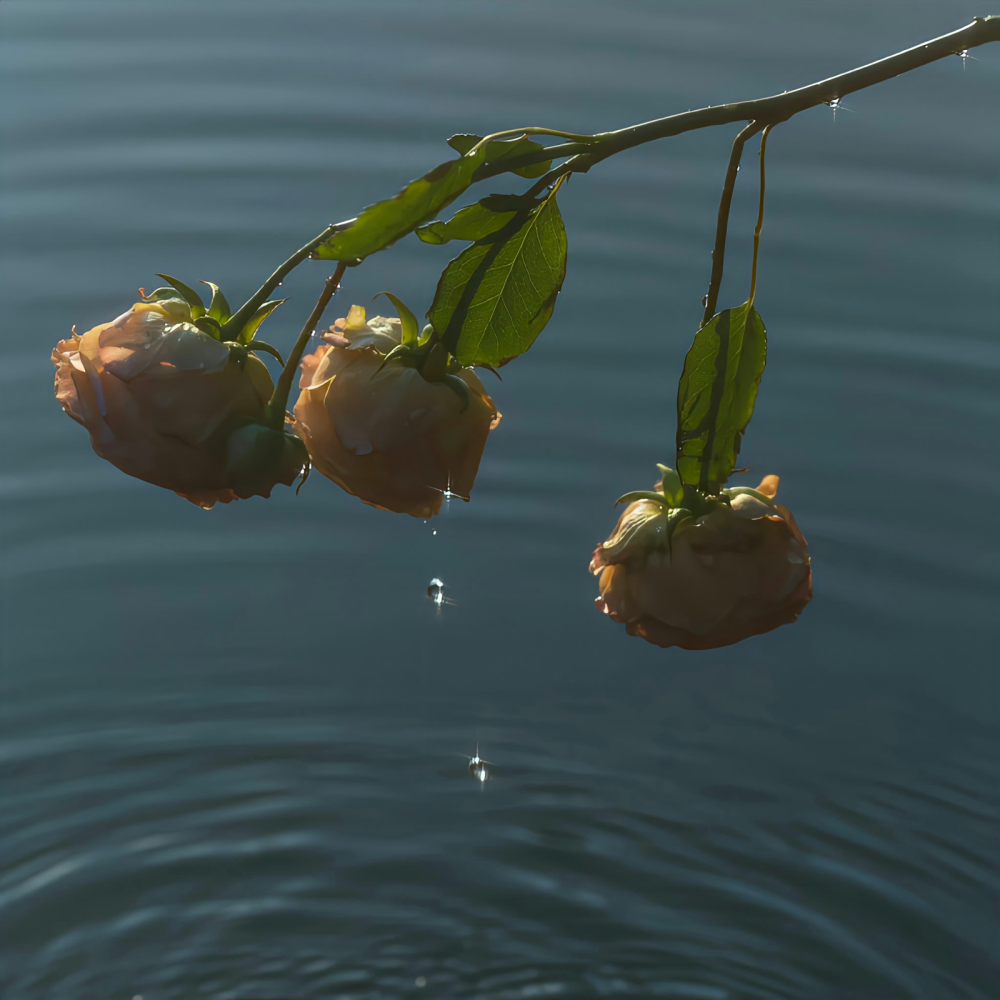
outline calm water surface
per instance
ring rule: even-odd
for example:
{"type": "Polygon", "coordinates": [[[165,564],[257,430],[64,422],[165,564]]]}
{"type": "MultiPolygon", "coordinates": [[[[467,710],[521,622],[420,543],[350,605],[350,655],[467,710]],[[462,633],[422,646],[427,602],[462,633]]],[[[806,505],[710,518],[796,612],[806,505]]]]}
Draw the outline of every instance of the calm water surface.
{"type": "MultiPolygon", "coordinates": [[[[594,612],[587,558],[614,522],[613,498],[653,483],[655,461],[671,461],[676,378],[701,309],[717,198],[733,128],[695,133],[619,156],[571,182],[561,199],[570,241],[569,277],[551,326],[494,390],[505,419],[490,441],[474,496],[429,524],[369,509],[316,474],[303,489],[203,512],[100,461],[52,399],[49,351],[58,337],[118,315],[158,271],[218,281],[237,300],[304,240],[446,158],[446,135],[538,123],[585,132],[794,87],[958,27],[990,6],[943,1],[838,3],[386,2],[5,0],[0,6],[0,251],[3,265],[2,410],[2,731],[0,735],[0,991],[5,999],[401,997],[968,998],[997,997],[998,781],[997,667],[999,282],[1000,50],[943,62],[849,99],[850,111],[813,110],[776,130],[769,144],[769,199],[757,303],[770,328],[770,362],[743,455],[756,474],[776,472],[814,552],[815,599],[798,624],[714,653],[653,649],[594,612]],[[477,745],[497,766],[481,788],[461,757],[477,745]],[[425,587],[437,575],[458,603],[437,615],[425,587]]],[[[423,312],[448,253],[409,238],[348,275],[338,313],[388,287],[423,312]]],[[[755,192],[746,174],[736,196],[724,305],[745,299],[755,192]]],[[[286,349],[319,291],[323,265],[306,264],[284,286],[291,300],[269,323],[267,339],[286,349]]],[[[498,178],[481,193],[520,186],[498,178]]]]}

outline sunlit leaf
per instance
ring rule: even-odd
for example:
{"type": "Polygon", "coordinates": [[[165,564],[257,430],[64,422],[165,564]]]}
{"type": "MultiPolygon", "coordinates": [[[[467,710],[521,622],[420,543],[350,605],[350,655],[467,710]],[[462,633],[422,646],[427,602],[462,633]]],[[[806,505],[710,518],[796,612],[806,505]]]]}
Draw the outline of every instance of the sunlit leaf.
{"type": "Polygon", "coordinates": [[[262,304],[239,333],[238,338],[239,342],[246,345],[252,341],[257,330],[266,318],[277,308],[288,299],[282,299],[280,300],[271,300],[262,304]]]}
{"type": "MultiPolygon", "coordinates": [[[[524,136],[506,140],[494,140],[487,144],[485,162],[495,163],[506,158],[511,158],[544,149],[543,145],[524,136]]],[[[481,141],[482,137],[470,134],[457,134],[448,139],[448,144],[463,155],[481,141]]],[[[539,163],[515,169],[513,173],[526,178],[540,177],[551,168],[551,159],[539,163]]]]}
{"type": "Polygon", "coordinates": [[[515,195],[492,195],[460,210],[448,222],[436,221],[420,227],[416,231],[417,236],[426,243],[441,245],[452,240],[478,240],[504,227],[517,212],[529,210],[537,204],[534,200],[515,195]]]}
{"type": "Polygon", "coordinates": [[[462,365],[501,365],[527,350],[549,320],[565,275],[567,246],[564,226],[556,202],[556,188],[532,210],[516,214],[504,227],[473,244],[447,266],[440,280],[428,317],[447,347],[462,365]]]}
{"type": "Polygon", "coordinates": [[[231,309],[224,295],[218,285],[210,281],[200,280],[200,282],[209,286],[212,290],[212,298],[209,306],[207,310],[207,315],[223,323],[228,320],[231,314],[231,309]]]}
{"type": "Polygon", "coordinates": [[[206,311],[203,301],[200,296],[196,291],[177,279],[165,274],[157,273],[157,276],[165,280],[179,292],[181,297],[186,301],[191,308],[193,318],[197,318],[205,315],[206,311]]]}
{"type": "Polygon", "coordinates": [[[333,235],[313,253],[316,258],[348,261],[363,258],[388,246],[414,230],[417,226],[433,217],[456,198],[470,185],[475,169],[485,162],[485,149],[478,153],[445,162],[424,176],[413,181],[394,197],[377,203],[365,209],[351,227],[333,235]]]}
{"type": "Polygon", "coordinates": [[[748,302],[738,307],[720,312],[699,330],[687,355],[678,389],[677,471],[684,483],[711,494],[725,483],[735,467],[745,429],[752,415],[760,380],[766,361],[766,331],[760,316],[748,302]]]}

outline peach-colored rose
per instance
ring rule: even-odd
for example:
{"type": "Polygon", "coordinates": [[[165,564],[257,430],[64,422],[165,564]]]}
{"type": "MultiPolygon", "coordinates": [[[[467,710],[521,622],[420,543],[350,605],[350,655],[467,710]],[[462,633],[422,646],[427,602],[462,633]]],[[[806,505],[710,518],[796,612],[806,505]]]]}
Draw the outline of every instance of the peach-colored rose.
{"type": "Polygon", "coordinates": [[[438,513],[445,489],[467,501],[471,492],[489,431],[497,425],[501,416],[473,369],[455,369],[453,374],[469,388],[466,401],[443,381],[428,381],[417,368],[393,358],[383,367],[384,356],[401,342],[401,321],[377,316],[366,322],[364,309],[353,305],[348,318],[339,320],[323,335],[324,343],[302,360],[301,393],[294,409],[296,431],[307,445],[314,468],[371,506],[426,518],[438,513]]]}
{"type": "Polygon", "coordinates": [[[812,596],[812,578],[807,544],[789,510],[773,502],[779,477],[768,475],[756,490],[760,497],[747,492],[726,496],[706,514],[679,521],[668,542],[668,508],[652,499],[638,499],[627,507],[610,538],[596,549],[589,567],[599,579],[598,609],[626,625],[627,630],[658,646],[704,649],[728,645],[794,621],[812,596]]]}
{"type": "Polygon", "coordinates": [[[263,425],[264,409],[274,386],[262,361],[249,354],[242,365],[230,359],[230,348],[192,325],[190,308],[184,301],[170,300],[138,303],[115,320],[59,342],[51,355],[55,368],[55,394],[67,414],[88,429],[95,452],[129,475],[172,490],[204,509],[254,495],[268,496],[276,481],[291,485],[308,460],[298,439],[263,425]]]}

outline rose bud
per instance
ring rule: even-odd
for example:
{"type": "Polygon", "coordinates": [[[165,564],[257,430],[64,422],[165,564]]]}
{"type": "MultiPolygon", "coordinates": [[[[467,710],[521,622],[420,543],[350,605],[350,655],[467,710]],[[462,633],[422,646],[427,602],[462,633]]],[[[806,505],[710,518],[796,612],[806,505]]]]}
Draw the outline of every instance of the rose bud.
{"type": "Polygon", "coordinates": [[[631,500],[610,538],[595,550],[589,569],[599,577],[598,609],[626,625],[627,631],[661,647],[679,646],[688,649],[707,649],[728,645],[795,621],[812,596],[812,578],[807,544],[789,510],[774,502],[779,477],[767,476],[756,490],[742,487],[720,491],[718,497],[703,497],[694,489],[682,486],[675,472],[661,465],[664,475],[656,493],[629,494],[621,500],[631,500]]]}
{"type": "Polygon", "coordinates": [[[392,295],[401,319],[377,316],[367,321],[364,308],[355,305],[322,336],[325,342],[302,360],[301,393],[294,409],[295,429],[307,445],[314,468],[371,506],[427,519],[438,512],[444,496],[458,496],[467,501],[475,480],[488,433],[499,423],[500,415],[474,370],[458,366],[428,328],[418,339],[415,316],[392,295]]]}
{"type": "Polygon", "coordinates": [[[127,474],[173,491],[204,509],[255,495],[268,496],[275,483],[292,484],[309,459],[298,439],[266,425],[263,414],[274,387],[265,365],[251,353],[253,345],[228,344],[203,331],[222,327],[197,317],[203,328],[195,324],[195,308],[182,298],[170,298],[171,290],[163,288],[116,319],[58,343],[51,356],[56,369],[55,394],[67,414],[88,429],[95,452],[127,474]]]}

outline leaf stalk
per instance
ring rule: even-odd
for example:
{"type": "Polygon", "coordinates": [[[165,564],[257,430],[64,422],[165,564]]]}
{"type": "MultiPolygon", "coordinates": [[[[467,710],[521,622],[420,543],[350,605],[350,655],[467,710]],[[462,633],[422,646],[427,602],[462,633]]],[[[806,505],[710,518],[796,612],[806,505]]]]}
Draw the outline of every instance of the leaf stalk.
{"type": "Polygon", "coordinates": [[[764,216],[765,182],[765,154],[768,135],[774,126],[769,124],[763,131],[759,152],[760,168],[760,186],[758,216],[754,234],[752,262],[751,285],[748,301],[748,305],[752,308],[754,303],[757,279],[758,256],[760,239],[764,216]]]}
{"type": "Polygon", "coordinates": [[[743,149],[747,140],[760,131],[762,126],[756,122],[752,122],[739,133],[734,141],[724,183],[718,212],[715,244],[712,253],[712,268],[709,288],[704,301],[705,306],[701,326],[705,325],[715,314],[723,273],[729,214],[743,149]]]}
{"type": "Polygon", "coordinates": [[[307,320],[284,366],[265,410],[265,420],[277,430],[283,429],[288,398],[298,365],[310,338],[317,327],[324,311],[339,288],[342,277],[347,266],[346,262],[339,262],[333,274],[327,278],[322,292],[307,320]]]}

